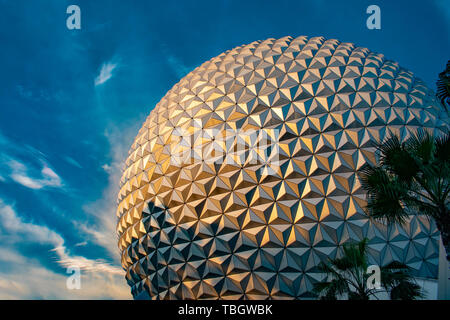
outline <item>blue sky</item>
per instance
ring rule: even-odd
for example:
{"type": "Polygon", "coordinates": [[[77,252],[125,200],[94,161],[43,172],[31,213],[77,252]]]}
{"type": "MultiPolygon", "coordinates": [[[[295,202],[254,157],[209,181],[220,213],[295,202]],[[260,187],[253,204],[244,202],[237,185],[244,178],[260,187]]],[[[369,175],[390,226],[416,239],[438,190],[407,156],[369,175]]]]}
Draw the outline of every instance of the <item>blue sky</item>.
{"type": "Polygon", "coordinates": [[[450,2],[445,0],[425,1],[311,1],[210,1],[164,1],[0,0],[0,37],[2,41],[0,58],[0,298],[131,299],[119,262],[115,231],[115,208],[120,172],[129,147],[140,126],[153,107],[178,80],[201,63],[233,47],[262,39],[302,35],[334,38],[379,52],[412,71],[434,89],[437,75],[445,67],[450,49],[450,2]],[[67,290],[65,265],[77,264],[82,266],[81,290],[67,290]],[[365,9],[373,3],[381,7],[381,30],[367,30],[365,9]],[[67,30],[66,25],[66,7],[76,3],[81,9],[81,30],[67,30]]]}

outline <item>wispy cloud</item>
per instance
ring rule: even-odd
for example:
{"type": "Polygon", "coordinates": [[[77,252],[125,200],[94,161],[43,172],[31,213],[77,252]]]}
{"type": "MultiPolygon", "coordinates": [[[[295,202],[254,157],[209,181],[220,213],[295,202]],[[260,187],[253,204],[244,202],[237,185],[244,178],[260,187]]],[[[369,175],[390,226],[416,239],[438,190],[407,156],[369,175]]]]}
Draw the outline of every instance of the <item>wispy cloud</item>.
{"type": "Polygon", "coordinates": [[[22,163],[17,160],[13,159],[7,163],[11,170],[10,177],[15,182],[32,189],[41,189],[45,187],[62,187],[62,181],[60,177],[49,167],[47,163],[44,163],[42,169],[40,170],[39,177],[37,177],[30,175],[30,170],[22,163]]]}
{"type": "MultiPolygon", "coordinates": [[[[72,245],[64,240],[63,234],[47,227],[23,220],[12,205],[7,205],[0,198],[0,238],[9,241],[3,248],[9,252],[0,253],[0,290],[0,298],[30,299],[37,298],[84,298],[119,298],[126,299],[131,297],[129,288],[124,278],[124,272],[121,267],[115,232],[115,202],[117,181],[120,170],[118,163],[122,161],[132,137],[138,131],[134,132],[124,142],[116,144],[113,140],[120,141],[125,135],[118,134],[110,139],[111,145],[115,145],[114,154],[120,154],[121,158],[115,159],[107,173],[115,175],[110,180],[110,184],[101,200],[84,207],[91,222],[83,222],[78,219],[74,220],[74,229],[83,234],[85,241],[72,245]],[[67,290],[66,285],[67,276],[63,272],[67,266],[78,266],[82,271],[82,290],[67,290]],[[40,253],[34,258],[21,255],[21,248],[28,246],[42,246],[44,254],[40,253]],[[105,248],[110,254],[105,257],[96,255],[91,246],[105,248]],[[48,266],[48,262],[40,262],[47,260],[54,261],[56,270],[59,265],[62,271],[56,272],[48,266]],[[8,256],[17,260],[17,263],[5,261],[8,256]],[[80,250],[89,253],[89,256],[77,254],[80,250]],[[117,145],[122,147],[117,152],[117,145]],[[44,256],[48,249],[48,257],[44,256]]],[[[52,188],[67,189],[64,181],[50,163],[47,155],[37,149],[13,140],[0,132],[0,167],[1,183],[11,181],[36,191],[52,188]]],[[[70,157],[62,157],[69,163],[77,167],[82,166],[70,157]]]]}
{"type": "Polygon", "coordinates": [[[78,247],[85,246],[89,243],[86,241],[84,241],[82,242],[77,243],[73,246],[78,247]]]}
{"type": "Polygon", "coordinates": [[[161,47],[162,52],[165,54],[166,58],[168,64],[172,70],[177,76],[179,78],[181,78],[188,74],[188,73],[194,69],[192,66],[192,68],[187,66],[175,55],[171,52],[166,44],[163,44],[161,47]]]}
{"type": "Polygon", "coordinates": [[[86,224],[81,225],[77,222],[81,229],[93,242],[106,249],[119,265],[120,259],[117,243],[116,230],[116,201],[119,188],[118,183],[120,180],[125,159],[128,154],[128,149],[139,129],[140,123],[135,123],[124,130],[112,126],[105,134],[111,145],[111,152],[112,162],[101,167],[109,174],[108,185],[104,190],[102,198],[83,207],[84,211],[96,221],[95,226],[86,224]]]}
{"type": "Polygon", "coordinates": [[[12,238],[7,239],[11,242],[22,241],[24,242],[31,241],[35,243],[57,247],[63,246],[64,242],[63,238],[60,235],[46,227],[25,222],[17,215],[12,206],[5,204],[0,198],[0,216],[1,234],[8,233],[12,238]]]}
{"type": "Polygon", "coordinates": [[[1,149],[0,154],[0,172],[1,176],[0,181],[5,182],[8,178],[15,182],[28,188],[38,190],[47,187],[59,188],[64,187],[62,178],[52,169],[46,158],[45,154],[31,146],[27,145],[20,145],[2,135],[0,131],[0,145],[1,149]]]}
{"type": "Polygon", "coordinates": [[[112,168],[108,163],[107,165],[106,163],[101,166],[101,167],[105,172],[110,173],[111,173],[112,168]]]}
{"type": "Polygon", "coordinates": [[[100,259],[89,259],[85,257],[71,255],[65,245],[65,241],[61,235],[45,226],[24,221],[17,213],[11,205],[7,205],[0,198],[0,236],[6,236],[10,247],[27,243],[48,246],[52,248],[49,253],[49,259],[52,251],[56,254],[58,264],[63,267],[76,266],[82,270],[82,290],[68,290],[65,286],[67,278],[46,268],[30,258],[22,255],[18,251],[0,248],[0,263],[14,265],[10,273],[0,272],[0,298],[74,298],[78,297],[89,298],[129,298],[129,290],[123,278],[123,270],[100,259]],[[106,287],[110,287],[111,292],[107,291],[106,287]]]}
{"type": "Polygon", "coordinates": [[[67,252],[66,246],[55,247],[53,250],[58,256],[58,262],[61,266],[66,267],[72,267],[76,266],[82,270],[92,272],[104,272],[112,274],[123,275],[124,271],[120,268],[116,266],[110,264],[106,262],[102,259],[89,259],[82,256],[70,256],[67,252]]]}
{"type": "Polygon", "coordinates": [[[102,66],[99,74],[95,79],[95,85],[97,86],[102,84],[109,80],[113,75],[113,71],[115,70],[118,65],[117,63],[109,62],[102,64],[102,66]]]}
{"type": "Polygon", "coordinates": [[[4,204],[2,200],[0,200],[0,224],[7,233],[13,233],[23,241],[33,242],[41,244],[53,246],[51,250],[57,254],[58,258],[58,263],[65,267],[70,266],[76,266],[83,270],[90,271],[99,271],[117,274],[123,274],[121,268],[108,264],[101,259],[90,259],[80,256],[72,256],[68,253],[62,236],[47,227],[23,221],[16,213],[14,209],[9,205],[4,204]]]}
{"type": "Polygon", "coordinates": [[[111,274],[102,272],[81,272],[81,288],[78,290],[69,290],[66,285],[67,275],[55,272],[42,265],[37,261],[7,248],[0,248],[0,263],[4,266],[12,266],[0,270],[0,299],[131,299],[129,289],[124,280],[122,275],[111,274]]]}
{"type": "Polygon", "coordinates": [[[58,102],[62,102],[64,98],[64,94],[60,91],[53,91],[46,89],[38,89],[18,84],[16,87],[16,90],[19,96],[24,99],[36,102],[51,102],[49,101],[58,102]]]}
{"type": "Polygon", "coordinates": [[[81,169],[83,168],[81,164],[77,161],[71,157],[69,156],[65,156],[63,157],[65,161],[66,161],[70,164],[76,167],[81,169]]]}

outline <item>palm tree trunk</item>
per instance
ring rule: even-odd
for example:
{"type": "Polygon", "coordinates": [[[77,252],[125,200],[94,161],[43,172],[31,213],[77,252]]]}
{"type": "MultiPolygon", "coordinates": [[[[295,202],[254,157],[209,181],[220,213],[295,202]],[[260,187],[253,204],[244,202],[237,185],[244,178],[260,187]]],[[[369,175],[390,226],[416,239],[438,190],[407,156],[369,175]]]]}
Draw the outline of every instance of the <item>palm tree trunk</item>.
{"type": "Polygon", "coordinates": [[[435,219],[438,230],[440,231],[443,243],[446,253],[447,261],[450,261],[450,213],[445,206],[446,205],[442,205],[440,210],[440,214],[438,218],[436,219],[435,219]]]}

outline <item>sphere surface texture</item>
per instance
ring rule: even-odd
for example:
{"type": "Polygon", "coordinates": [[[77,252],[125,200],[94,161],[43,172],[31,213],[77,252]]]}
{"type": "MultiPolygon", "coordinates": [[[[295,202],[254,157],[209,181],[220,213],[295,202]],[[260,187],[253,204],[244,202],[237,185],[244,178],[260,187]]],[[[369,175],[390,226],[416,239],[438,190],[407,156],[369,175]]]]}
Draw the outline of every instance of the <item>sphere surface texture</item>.
{"type": "Polygon", "coordinates": [[[118,197],[118,242],[127,279],[135,298],[168,299],[222,299],[309,298],[314,283],[324,279],[317,267],[320,261],[341,255],[342,244],[369,238],[370,264],[384,265],[394,260],[404,262],[420,277],[437,278],[439,232],[433,223],[420,216],[412,216],[404,227],[371,220],[364,212],[365,196],[356,172],[366,163],[376,163],[375,146],[392,132],[405,139],[422,126],[438,135],[449,123],[447,114],[424,83],[395,62],[350,43],[301,36],[259,41],[226,52],[206,62],[179,81],[153,109],[135,139],[128,156],[118,197]]]}

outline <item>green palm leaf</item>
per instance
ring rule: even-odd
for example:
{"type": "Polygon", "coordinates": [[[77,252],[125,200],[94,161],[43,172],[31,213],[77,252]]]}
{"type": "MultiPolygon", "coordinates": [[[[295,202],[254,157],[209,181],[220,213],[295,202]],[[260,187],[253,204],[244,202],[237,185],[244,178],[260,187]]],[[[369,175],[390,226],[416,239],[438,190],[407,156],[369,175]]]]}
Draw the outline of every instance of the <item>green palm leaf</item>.
{"type": "MultiPolygon", "coordinates": [[[[314,283],[313,292],[317,294],[321,300],[335,300],[346,295],[351,300],[367,300],[372,296],[380,292],[380,289],[368,288],[367,281],[369,280],[367,257],[368,240],[364,239],[357,243],[350,243],[343,246],[342,251],[342,257],[319,263],[319,270],[327,275],[325,281],[314,283]]],[[[420,288],[415,282],[407,266],[399,262],[394,261],[380,269],[381,273],[381,283],[384,291],[389,292],[392,299],[415,299],[421,296],[420,288]]]]}

